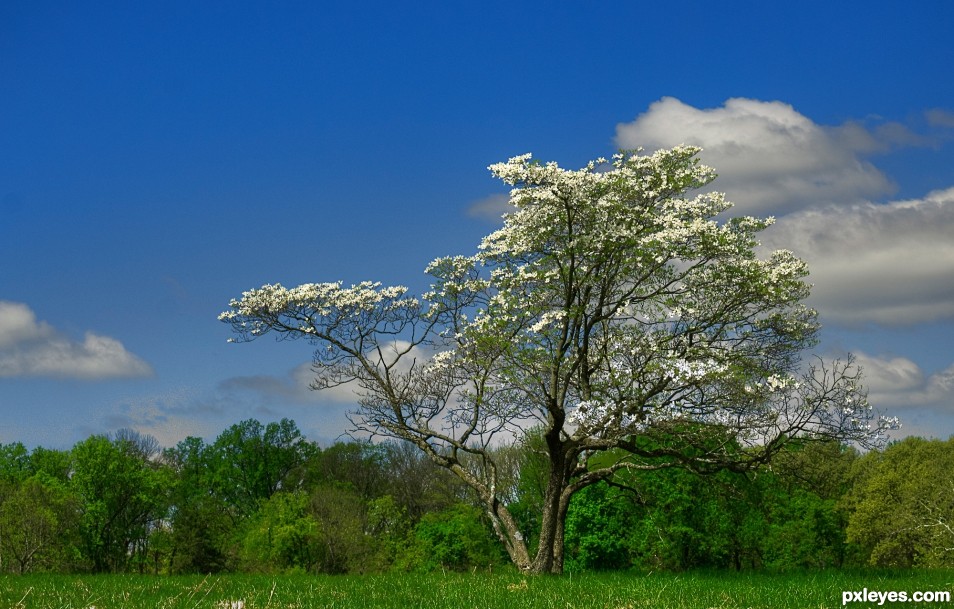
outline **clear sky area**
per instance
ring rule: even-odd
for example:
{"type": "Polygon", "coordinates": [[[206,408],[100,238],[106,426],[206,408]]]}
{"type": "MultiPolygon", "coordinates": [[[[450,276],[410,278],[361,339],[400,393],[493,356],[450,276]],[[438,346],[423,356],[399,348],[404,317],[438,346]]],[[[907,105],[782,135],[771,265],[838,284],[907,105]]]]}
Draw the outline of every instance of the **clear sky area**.
{"type": "Polygon", "coordinates": [[[699,145],[737,213],[778,218],[763,235],[762,248],[791,248],[811,265],[812,299],[825,327],[816,354],[829,358],[853,353],[866,372],[870,402],[905,425],[894,437],[913,434],[946,438],[954,431],[954,3],[944,0],[916,2],[540,2],[76,3],[39,1],[0,3],[0,441],[63,449],[90,435],[131,427],[169,446],[189,435],[211,438],[240,420],[293,418],[308,437],[329,444],[348,430],[349,391],[309,392],[311,346],[302,342],[227,343],[231,329],[216,319],[232,299],[261,284],[372,280],[426,290],[425,265],[437,256],[474,253],[482,237],[499,226],[508,190],[491,178],[486,166],[526,152],[571,169],[621,149],[699,145]]]}

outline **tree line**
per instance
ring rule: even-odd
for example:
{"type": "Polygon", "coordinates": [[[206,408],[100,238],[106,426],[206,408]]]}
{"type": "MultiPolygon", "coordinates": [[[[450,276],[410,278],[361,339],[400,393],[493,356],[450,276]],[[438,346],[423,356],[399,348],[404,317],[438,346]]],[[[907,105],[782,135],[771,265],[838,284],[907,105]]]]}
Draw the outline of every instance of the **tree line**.
{"type": "MultiPolygon", "coordinates": [[[[250,419],[231,426],[210,442],[192,436],[167,449],[153,438],[130,430],[90,437],[67,450],[27,449],[20,443],[0,444],[0,572],[192,573],[255,572],[357,573],[504,567],[509,561],[479,500],[470,488],[407,442],[340,441],[324,449],[306,439],[292,420],[264,424],[250,419]]],[[[740,473],[727,470],[703,475],[681,468],[622,472],[576,493],[565,518],[566,569],[572,571],[611,569],[668,570],[707,568],[783,570],[864,566],[919,567],[954,566],[954,442],[912,437],[864,454],[838,443],[794,443],[764,467],[740,473]]],[[[548,470],[541,434],[530,434],[522,441],[495,449],[507,502],[529,547],[537,544],[548,470]]]]}

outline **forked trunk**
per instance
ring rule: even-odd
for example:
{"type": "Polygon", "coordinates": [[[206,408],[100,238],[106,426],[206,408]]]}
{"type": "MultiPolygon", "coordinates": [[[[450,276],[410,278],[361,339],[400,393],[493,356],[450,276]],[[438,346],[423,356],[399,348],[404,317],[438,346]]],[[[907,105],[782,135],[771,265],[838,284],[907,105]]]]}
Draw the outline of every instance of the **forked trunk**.
{"type": "Polygon", "coordinates": [[[483,496],[495,531],[505,548],[512,562],[523,572],[530,574],[559,574],[563,572],[564,564],[564,534],[566,514],[571,494],[564,480],[562,464],[552,464],[542,508],[540,532],[535,556],[531,559],[525,538],[519,529],[517,522],[507,508],[489,493],[483,496]]]}

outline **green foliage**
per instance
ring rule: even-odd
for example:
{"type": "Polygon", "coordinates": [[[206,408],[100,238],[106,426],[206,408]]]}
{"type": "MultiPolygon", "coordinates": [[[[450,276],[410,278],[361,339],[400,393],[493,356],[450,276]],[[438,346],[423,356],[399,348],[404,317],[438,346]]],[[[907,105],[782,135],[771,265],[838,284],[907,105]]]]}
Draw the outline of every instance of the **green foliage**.
{"type": "Polygon", "coordinates": [[[642,515],[638,526],[641,533],[636,552],[640,566],[658,569],[681,570],[700,567],[738,566],[740,559],[732,553],[740,551],[737,535],[742,530],[740,512],[736,509],[740,494],[733,484],[744,486],[744,479],[724,474],[714,478],[702,477],[681,469],[665,469],[639,475],[634,481],[643,506],[642,515]]]}
{"type": "Polygon", "coordinates": [[[36,474],[44,474],[65,484],[67,483],[72,472],[72,467],[70,451],[48,449],[41,447],[37,447],[30,453],[30,471],[36,474]]]}
{"type": "Polygon", "coordinates": [[[890,446],[880,453],[870,453],[861,458],[855,470],[856,482],[844,502],[850,513],[847,529],[847,539],[863,547],[871,565],[897,567],[954,567],[954,438],[944,441],[909,437],[890,446]]]}
{"type": "Polygon", "coordinates": [[[173,480],[172,471],[148,459],[137,445],[124,439],[112,440],[105,436],[93,436],[73,447],[73,473],[69,484],[81,501],[80,532],[84,554],[95,572],[122,571],[135,564],[144,569],[144,553],[151,531],[165,515],[173,480]]]}
{"type": "Polygon", "coordinates": [[[30,464],[29,453],[24,445],[18,442],[7,444],[0,444],[0,493],[5,487],[8,488],[21,482],[30,475],[30,464]]]}
{"type": "MultiPolygon", "coordinates": [[[[160,453],[155,440],[125,429],[112,436],[93,436],[66,451],[27,449],[19,443],[0,445],[0,571],[16,573],[53,572],[140,572],[178,574],[241,571],[271,573],[377,573],[389,571],[464,571],[505,563],[489,521],[457,480],[405,443],[340,442],[322,450],[303,439],[292,422],[265,425],[248,420],[223,432],[213,443],[191,437],[160,453]]],[[[954,483],[954,442],[909,438],[863,456],[837,443],[791,443],[766,466],[744,471],[707,471],[704,476],[678,468],[620,471],[609,481],[585,487],[574,495],[566,515],[565,567],[572,572],[632,569],[650,572],[709,569],[793,572],[865,565],[926,568],[954,566],[954,483]]],[[[538,516],[549,471],[544,438],[530,433],[520,445],[501,447],[493,456],[499,469],[500,491],[532,548],[540,531],[538,516]]],[[[604,469],[626,454],[611,451],[590,459],[589,466],[604,469]]],[[[640,439],[645,450],[665,448],[666,436],[640,439]]],[[[699,436],[698,448],[724,439],[699,436]]]]}
{"type": "Polygon", "coordinates": [[[320,525],[308,511],[308,495],[300,491],[289,493],[277,493],[263,503],[260,509],[248,520],[241,545],[243,570],[264,572],[275,571],[280,572],[293,570],[314,571],[319,559],[320,525]]]}
{"type": "Polygon", "coordinates": [[[170,514],[171,530],[169,536],[169,558],[168,570],[172,573],[217,573],[228,568],[228,541],[236,524],[232,509],[220,495],[215,493],[216,472],[212,469],[211,448],[201,438],[189,437],[164,452],[163,459],[174,472],[176,481],[172,491],[172,504],[174,508],[170,514]]]}
{"type": "Polygon", "coordinates": [[[338,442],[323,450],[311,460],[308,468],[306,483],[312,486],[319,485],[331,486],[335,485],[349,489],[364,499],[370,499],[380,495],[387,482],[385,446],[367,442],[338,442]]]}
{"type": "Polygon", "coordinates": [[[318,567],[320,571],[328,573],[365,572],[369,570],[372,548],[366,532],[367,522],[367,504],[362,498],[351,490],[334,486],[314,488],[309,497],[309,511],[320,524],[319,538],[321,555],[318,567]]]}
{"type": "Polygon", "coordinates": [[[844,513],[836,504],[847,485],[848,469],[856,454],[833,444],[793,444],[791,449],[780,454],[772,468],[740,473],[725,470],[702,476],[677,468],[648,471],[621,472],[613,479],[617,487],[597,486],[575,494],[567,515],[567,566],[572,570],[637,567],[646,570],[683,570],[695,568],[766,568],[777,571],[844,566],[848,558],[844,513]]]}
{"type": "Polygon", "coordinates": [[[235,509],[238,517],[247,517],[257,509],[261,501],[266,500],[279,490],[294,490],[300,477],[300,470],[310,457],[319,451],[315,445],[306,441],[293,421],[286,419],[264,425],[252,418],[232,426],[221,433],[210,447],[205,457],[210,469],[212,484],[216,493],[221,496],[225,503],[235,509]]]}
{"type": "Polygon", "coordinates": [[[634,527],[638,526],[637,513],[631,496],[605,484],[598,484],[586,488],[574,495],[566,520],[566,569],[571,572],[628,568],[632,564],[631,550],[635,542],[632,538],[634,527]]]}
{"type": "Polygon", "coordinates": [[[833,500],[826,500],[807,490],[797,489],[787,496],[777,498],[769,505],[768,524],[765,537],[762,543],[762,556],[766,566],[775,570],[837,567],[843,564],[845,553],[845,538],[842,519],[833,500]]]}
{"type": "Polygon", "coordinates": [[[35,571],[55,571],[67,568],[76,557],[78,540],[76,535],[79,518],[79,500],[61,482],[43,473],[39,473],[24,480],[0,505],[0,554],[4,559],[6,567],[20,574],[35,571]]]}
{"type": "Polygon", "coordinates": [[[401,561],[408,551],[409,540],[412,525],[407,508],[399,505],[391,495],[386,495],[368,502],[366,531],[377,541],[377,550],[370,560],[369,566],[371,571],[380,571],[401,561]]]}
{"type": "Polygon", "coordinates": [[[500,563],[503,557],[496,541],[477,508],[464,504],[458,504],[438,512],[426,514],[414,528],[408,552],[404,559],[398,561],[398,566],[408,569],[428,571],[438,569],[446,569],[460,571],[476,567],[485,567],[500,563]]]}

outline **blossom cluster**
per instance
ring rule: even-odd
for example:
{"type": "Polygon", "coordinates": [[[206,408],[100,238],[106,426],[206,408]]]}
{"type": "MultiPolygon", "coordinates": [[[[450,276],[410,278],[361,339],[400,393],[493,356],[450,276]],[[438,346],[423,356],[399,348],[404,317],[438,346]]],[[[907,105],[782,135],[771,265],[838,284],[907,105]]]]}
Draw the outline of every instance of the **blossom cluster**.
{"type": "Polygon", "coordinates": [[[671,370],[671,377],[681,383],[692,383],[700,381],[721,373],[725,372],[727,366],[712,359],[697,361],[688,361],[684,359],[675,359],[670,362],[671,370]]]}
{"type": "Polygon", "coordinates": [[[332,316],[357,317],[382,309],[386,311],[417,305],[418,301],[413,298],[403,298],[407,291],[405,286],[381,287],[381,283],[365,281],[344,289],[341,282],[304,284],[290,289],[278,284],[266,284],[260,288],[243,292],[241,299],[232,299],[229,304],[231,308],[218,316],[219,320],[232,324],[238,331],[254,337],[269,332],[275,320],[284,317],[299,320],[297,330],[307,334],[315,332],[315,327],[310,322],[316,318],[332,316]]]}

